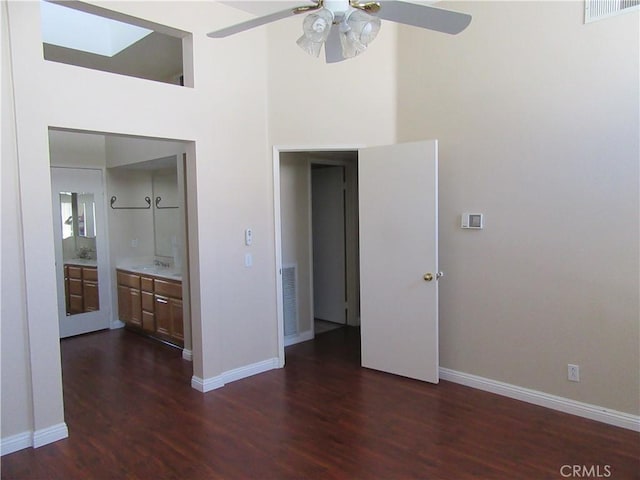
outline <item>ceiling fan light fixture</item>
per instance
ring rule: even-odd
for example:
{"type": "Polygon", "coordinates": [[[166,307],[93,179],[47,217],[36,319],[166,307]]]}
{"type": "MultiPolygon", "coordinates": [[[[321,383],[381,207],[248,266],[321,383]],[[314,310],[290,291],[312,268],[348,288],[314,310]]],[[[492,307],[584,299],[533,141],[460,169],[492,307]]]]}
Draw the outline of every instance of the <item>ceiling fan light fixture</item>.
{"type": "Polygon", "coordinates": [[[353,10],[346,19],[347,24],[354,33],[359,42],[366,46],[375,39],[381,27],[381,21],[378,17],[368,14],[361,10],[353,10]]]}
{"type": "Polygon", "coordinates": [[[306,16],[303,22],[303,34],[296,42],[303,50],[309,54],[317,57],[324,43],[328,37],[332,26],[334,16],[332,12],[325,8],[323,8],[306,16]]]}
{"type": "Polygon", "coordinates": [[[344,58],[351,58],[365,51],[370,43],[376,38],[381,26],[381,22],[379,18],[368,14],[360,10],[352,10],[340,24],[340,37],[344,58]]]}

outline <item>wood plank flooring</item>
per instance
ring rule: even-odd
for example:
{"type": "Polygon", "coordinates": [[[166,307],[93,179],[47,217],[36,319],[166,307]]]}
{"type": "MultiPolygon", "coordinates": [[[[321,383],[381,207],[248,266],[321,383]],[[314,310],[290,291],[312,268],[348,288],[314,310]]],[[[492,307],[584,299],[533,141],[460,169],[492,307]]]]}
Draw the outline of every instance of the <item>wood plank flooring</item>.
{"type": "Polygon", "coordinates": [[[447,382],[432,385],[361,368],[359,364],[359,335],[357,329],[343,328],[286,349],[287,367],[242,380],[204,395],[190,388],[191,364],[181,359],[181,352],[124,330],[100,332],[61,341],[65,408],[70,438],[36,449],[27,449],[1,457],[2,479],[430,479],[563,479],[563,465],[584,465],[602,478],[640,479],[639,434],[447,382]]]}

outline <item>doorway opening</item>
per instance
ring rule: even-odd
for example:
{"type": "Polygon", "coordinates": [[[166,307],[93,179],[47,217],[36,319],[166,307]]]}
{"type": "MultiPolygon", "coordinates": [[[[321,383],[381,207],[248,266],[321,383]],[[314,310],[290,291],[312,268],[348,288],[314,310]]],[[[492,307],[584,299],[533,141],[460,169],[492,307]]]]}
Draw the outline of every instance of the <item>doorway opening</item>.
{"type": "Polygon", "coordinates": [[[358,327],[360,323],[358,229],[358,151],[354,149],[328,149],[324,150],[300,150],[278,151],[274,157],[274,172],[276,189],[276,228],[278,264],[282,266],[278,309],[281,315],[283,347],[312,339],[317,335],[337,328],[358,327]]]}
{"type": "Polygon", "coordinates": [[[188,249],[187,180],[187,153],[192,150],[190,142],[50,128],[49,133],[50,164],[52,173],[53,217],[57,269],[60,336],[64,338],[103,329],[127,328],[180,348],[184,359],[190,360],[192,351],[188,249]]]}
{"type": "MultiPolygon", "coordinates": [[[[347,293],[347,303],[358,298],[359,306],[354,310],[347,306],[347,325],[350,312],[357,311],[360,316],[361,366],[437,384],[438,378],[438,280],[443,275],[438,269],[438,210],[437,139],[414,142],[354,149],[315,149],[274,147],[274,176],[275,244],[279,355],[280,366],[284,366],[284,346],[313,338],[314,333],[310,325],[307,331],[295,331],[305,319],[302,315],[313,316],[313,266],[309,256],[299,254],[313,251],[310,192],[312,163],[316,159],[350,151],[358,161],[347,162],[345,170],[346,186],[345,216],[355,210],[357,217],[347,218],[344,226],[356,229],[354,237],[357,255],[350,255],[346,248],[347,273],[352,261],[358,276],[359,295],[351,296],[347,293]],[[349,165],[356,166],[355,174],[350,177],[356,188],[349,189],[349,165]],[[307,304],[301,305],[305,288],[308,293],[307,304]],[[295,296],[286,288],[291,282],[294,286],[295,296]],[[348,200],[353,195],[358,202],[351,202],[352,210],[348,200]],[[294,316],[300,311],[301,319],[294,316]]],[[[354,286],[346,274],[347,292],[354,286]]]]}

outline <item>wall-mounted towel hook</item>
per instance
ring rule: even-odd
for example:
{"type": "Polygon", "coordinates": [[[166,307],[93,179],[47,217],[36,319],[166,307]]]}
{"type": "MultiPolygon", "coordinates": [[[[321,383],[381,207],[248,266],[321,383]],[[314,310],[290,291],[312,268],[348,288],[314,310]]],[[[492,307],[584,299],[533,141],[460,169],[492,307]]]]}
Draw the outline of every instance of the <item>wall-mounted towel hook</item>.
{"type": "Polygon", "coordinates": [[[114,206],[115,202],[117,201],[117,197],[116,196],[112,196],[110,200],[110,205],[112,209],[150,209],[151,207],[151,201],[150,197],[146,196],[144,199],[147,204],[147,206],[135,207],[118,207],[114,206]]]}
{"type": "Polygon", "coordinates": [[[160,196],[157,196],[155,199],[155,205],[157,209],[175,209],[180,208],[177,206],[160,206],[160,203],[162,200],[160,196]]]}

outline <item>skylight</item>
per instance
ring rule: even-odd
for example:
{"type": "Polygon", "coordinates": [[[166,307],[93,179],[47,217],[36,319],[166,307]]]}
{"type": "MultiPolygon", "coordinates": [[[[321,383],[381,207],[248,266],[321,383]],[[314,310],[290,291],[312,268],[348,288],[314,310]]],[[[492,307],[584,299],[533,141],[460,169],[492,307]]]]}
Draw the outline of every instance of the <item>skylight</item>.
{"type": "Polygon", "coordinates": [[[41,1],[42,38],[45,43],[96,54],[108,57],[112,57],[151,33],[151,30],[92,14],[46,1],[41,1]]]}

